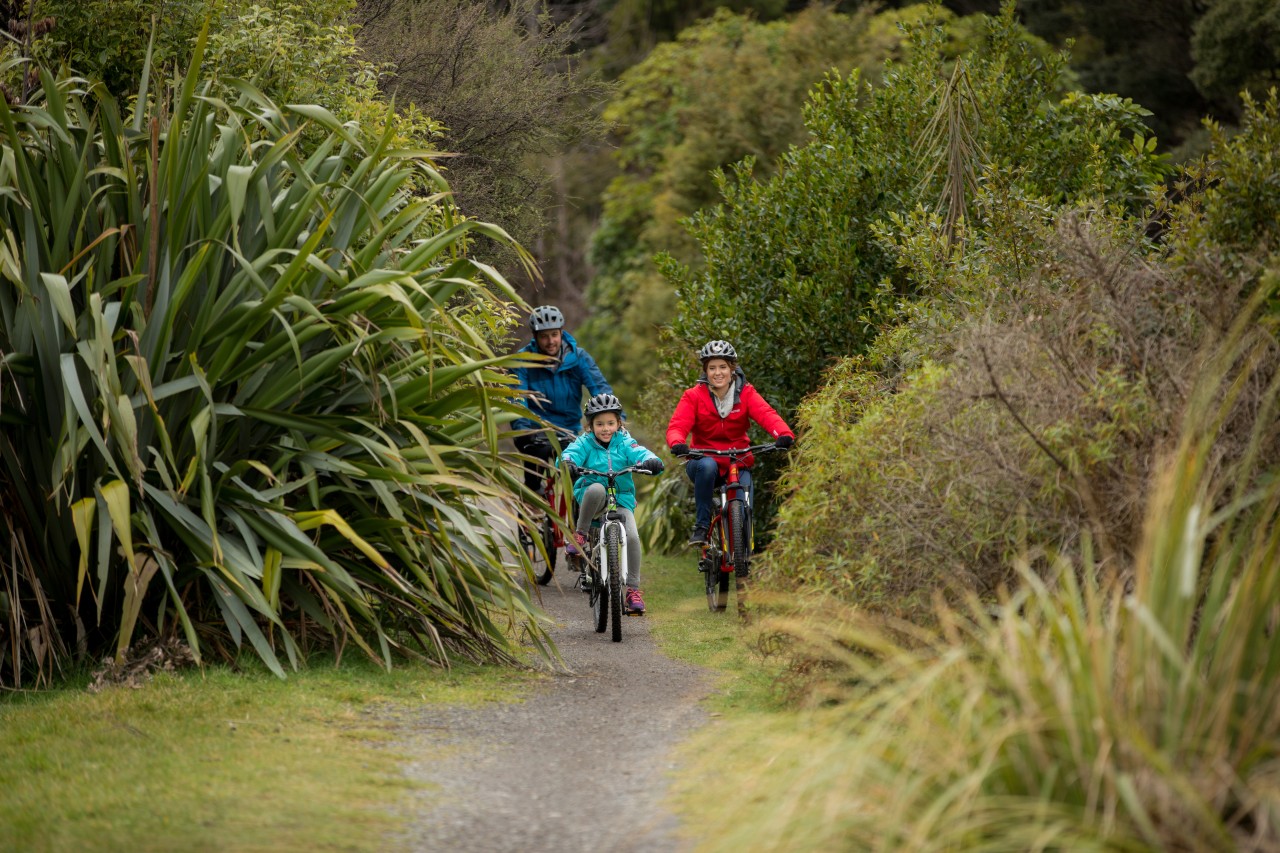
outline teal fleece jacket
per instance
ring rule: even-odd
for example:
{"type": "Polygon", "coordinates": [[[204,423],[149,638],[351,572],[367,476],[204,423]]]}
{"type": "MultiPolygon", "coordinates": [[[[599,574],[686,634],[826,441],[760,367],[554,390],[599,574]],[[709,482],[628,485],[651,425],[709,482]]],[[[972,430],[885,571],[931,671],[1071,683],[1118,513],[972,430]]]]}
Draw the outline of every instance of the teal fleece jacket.
{"type": "MultiPolygon", "coordinates": [[[[589,468],[606,471],[618,470],[635,465],[647,459],[658,458],[654,453],[643,447],[624,430],[620,430],[613,437],[607,447],[601,444],[590,431],[581,434],[563,450],[560,459],[581,468],[589,468]]],[[[636,506],[635,486],[632,474],[625,474],[617,479],[618,504],[629,510],[634,510],[636,506]]],[[[598,475],[583,475],[574,485],[574,498],[580,502],[587,487],[593,483],[606,483],[606,479],[598,475]]]]}

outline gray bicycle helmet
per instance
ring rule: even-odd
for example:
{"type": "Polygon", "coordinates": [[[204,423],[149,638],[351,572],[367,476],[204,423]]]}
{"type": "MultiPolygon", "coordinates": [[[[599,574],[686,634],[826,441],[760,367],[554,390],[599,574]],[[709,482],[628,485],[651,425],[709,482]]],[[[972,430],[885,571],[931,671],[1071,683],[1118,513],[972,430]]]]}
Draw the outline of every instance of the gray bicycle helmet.
{"type": "Polygon", "coordinates": [[[733,347],[728,341],[722,340],[712,340],[707,343],[699,350],[698,355],[699,360],[705,363],[708,359],[719,358],[734,362],[738,361],[736,352],[733,347]]]}
{"type": "Polygon", "coordinates": [[[589,399],[584,409],[584,414],[587,419],[591,419],[596,415],[612,411],[621,415],[623,407],[618,397],[609,393],[604,393],[593,396],[589,399]]]}
{"type": "Polygon", "coordinates": [[[565,319],[560,309],[551,305],[543,305],[533,309],[530,318],[530,326],[535,333],[546,330],[562,329],[565,324],[565,319]]]}

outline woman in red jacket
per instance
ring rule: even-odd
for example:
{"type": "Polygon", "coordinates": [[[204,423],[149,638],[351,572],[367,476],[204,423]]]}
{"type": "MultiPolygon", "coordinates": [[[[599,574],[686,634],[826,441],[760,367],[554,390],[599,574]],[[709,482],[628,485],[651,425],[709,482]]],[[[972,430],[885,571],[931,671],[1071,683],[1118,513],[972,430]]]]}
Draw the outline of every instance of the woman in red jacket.
{"type": "MultiPolygon", "coordinates": [[[[667,443],[677,457],[687,457],[690,447],[723,450],[749,447],[748,428],[752,419],[773,437],[778,448],[785,450],[794,443],[794,434],[785,422],[746,379],[738,365],[736,352],[730,342],[714,339],[702,347],[698,354],[705,372],[694,386],[684,392],[670,420],[666,436],[667,443]]],[[[711,518],[712,495],[717,484],[728,472],[729,460],[723,457],[703,457],[687,461],[686,473],[694,485],[696,520],[689,545],[704,544],[711,518]]],[[[740,480],[750,497],[752,456],[748,454],[740,465],[740,480]]]]}

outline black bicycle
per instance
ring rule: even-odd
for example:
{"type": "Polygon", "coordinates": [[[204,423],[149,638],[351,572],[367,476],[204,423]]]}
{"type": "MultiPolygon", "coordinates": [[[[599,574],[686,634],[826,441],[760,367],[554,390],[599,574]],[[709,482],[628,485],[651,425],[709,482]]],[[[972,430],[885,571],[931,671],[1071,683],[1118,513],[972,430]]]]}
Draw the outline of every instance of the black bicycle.
{"type": "Polygon", "coordinates": [[[730,460],[729,470],[714,497],[713,516],[706,540],[699,552],[699,571],[704,573],[708,606],[712,612],[723,612],[727,607],[730,575],[735,578],[739,613],[744,619],[751,554],[754,547],[750,498],[746,488],[740,481],[740,463],[749,454],[767,453],[778,449],[773,443],[737,449],[723,450],[690,448],[687,458],[726,457],[730,460]]]}
{"type": "Polygon", "coordinates": [[[589,547],[580,568],[581,572],[578,583],[589,595],[595,631],[602,634],[612,623],[612,640],[619,643],[622,638],[622,617],[625,611],[624,599],[628,574],[627,555],[627,533],[623,515],[619,509],[616,480],[621,476],[630,473],[653,475],[652,471],[634,466],[614,471],[602,471],[586,468],[573,469],[579,475],[597,475],[605,478],[606,498],[604,506],[592,522],[593,545],[589,547]]]}

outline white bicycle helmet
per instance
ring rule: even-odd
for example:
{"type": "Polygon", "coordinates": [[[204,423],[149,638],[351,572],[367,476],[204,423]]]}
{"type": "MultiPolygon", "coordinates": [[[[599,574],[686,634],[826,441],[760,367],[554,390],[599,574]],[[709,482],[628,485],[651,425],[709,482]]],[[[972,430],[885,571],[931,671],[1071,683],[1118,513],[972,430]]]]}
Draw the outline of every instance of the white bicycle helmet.
{"type": "Polygon", "coordinates": [[[560,309],[551,305],[543,305],[533,309],[530,318],[530,326],[535,333],[546,330],[562,329],[565,324],[565,319],[560,309]]]}
{"type": "Polygon", "coordinates": [[[604,393],[593,396],[589,399],[584,409],[584,416],[590,420],[596,415],[612,411],[621,415],[623,407],[618,397],[608,393],[604,393]]]}
{"type": "Polygon", "coordinates": [[[734,362],[738,361],[736,352],[734,348],[728,341],[722,340],[712,340],[707,343],[699,350],[698,355],[699,360],[705,363],[708,359],[719,358],[734,362]]]}

